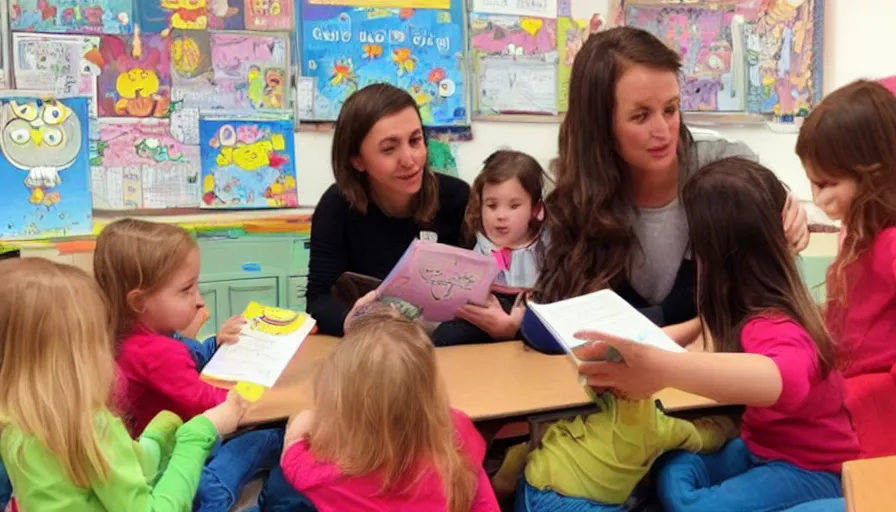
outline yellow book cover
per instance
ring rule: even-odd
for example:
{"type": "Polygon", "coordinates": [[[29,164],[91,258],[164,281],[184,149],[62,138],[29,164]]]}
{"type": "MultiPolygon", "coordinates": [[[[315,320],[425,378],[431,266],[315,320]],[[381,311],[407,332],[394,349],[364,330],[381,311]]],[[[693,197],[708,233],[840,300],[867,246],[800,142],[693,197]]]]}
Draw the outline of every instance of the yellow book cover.
{"type": "Polygon", "coordinates": [[[242,314],[247,321],[242,330],[239,340],[232,344],[222,344],[202,371],[202,376],[210,381],[227,385],[238,384],[237,389],[249,399],[258,397],[263,389],[273,387],[277,380],[314,327],[315,321],[307,314],[250,302],[242,314]]]}

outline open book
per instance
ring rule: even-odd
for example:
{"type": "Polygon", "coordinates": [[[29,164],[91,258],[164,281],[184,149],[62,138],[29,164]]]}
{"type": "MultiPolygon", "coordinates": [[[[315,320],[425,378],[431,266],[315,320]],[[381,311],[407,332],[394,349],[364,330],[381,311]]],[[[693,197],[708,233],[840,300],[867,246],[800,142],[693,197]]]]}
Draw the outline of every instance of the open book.
{"type": "Polygon", "coordinates": [[[484,305],[488,299],[490,288],[498,273],[498,268],[493,258],[467,250],[439,243],[414,240],[390,273],[377,288],[378,299],[393,302],[400,301],[416,308],[424,321],[441,322],[453,319],[458,308],[469,303],[484,305]]]}
{"type": "MultiPolygon", "coordinates": [[[[548,304],[539,304],[528,302],[529,307],[555,339],[578,365],[582,359],[577,355],[577,351],[593,342],[577,339],[574,334],[583,330],[598,331],[634,341],[651,345],[661,349],[682,353],[686,350],[670,338],[657,326],[613,291],[608,289],[548,304]]],[[[607,355],[608,360],[621,360],[617,351],[611,350],[607,355]]]]}
{"type": "Polygon", "coordinates": [[[218,384],[237,384],[238,391],[249,390],[249,394],[255,394],[250,390],[258,387],[269,388],[273,386],[315,325],[315,321],[307,314],[263,305],[251,301],[242,314],[248,321],[243,328],[238,342],[231,344],[221,344],[202,372],[202,377],[218,384]]]}

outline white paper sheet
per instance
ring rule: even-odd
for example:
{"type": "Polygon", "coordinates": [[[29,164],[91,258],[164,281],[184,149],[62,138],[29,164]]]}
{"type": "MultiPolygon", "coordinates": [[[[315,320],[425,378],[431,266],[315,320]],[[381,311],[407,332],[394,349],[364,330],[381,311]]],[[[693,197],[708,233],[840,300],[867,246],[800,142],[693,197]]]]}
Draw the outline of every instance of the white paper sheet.
{"type": "Polygon", "coordinates": [[[479,111],[483,114],[499,114],[503,112],[554,114],[557,108],[557,64],[543,61],[519,59],[503,57],[486,57],[480,62],[479,85],[481,93],[479,99],[479,111]]]}
{"type": "Polygon", "coordinates": [[[472,12],[491,14],[500,14],[546,18],[556,18],[558,14],[557,0],[474,0],[472,12]]]}

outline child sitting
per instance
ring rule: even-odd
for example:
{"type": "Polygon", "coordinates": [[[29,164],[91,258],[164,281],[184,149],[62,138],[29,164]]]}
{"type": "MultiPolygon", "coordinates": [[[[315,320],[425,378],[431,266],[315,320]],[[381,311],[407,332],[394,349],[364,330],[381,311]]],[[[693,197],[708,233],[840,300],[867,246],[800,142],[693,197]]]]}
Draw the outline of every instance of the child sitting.
{"type": "Polygon", "coordinates": [[[120,419],[109,409],[115,376],[113,345],[109,338],[104,301],[93,279],[80,269],[36,258],[0,262],[0,349],[3,364],[0,379],[0,450],[15,489],[12,508],[28,511],[123,511],[188,510],[193,502],[205,461],[219,437],[235,431],[246,405],[235,394],[184,424],[173,414],[164,412],[151,421],[135,444],[120,419]]]}
{"type": "Polygon", "coordinates": [[[481,464],[485,453],[485,444],[468,417],[450,408],[446,391],[438,373],[433,344],[420,323],[394,317],[395,312],[380,310],[355,319],[349,331],[321,366],[314,383],[314,410],[301,413],[290,422],[281,463],[286,481],[310,499],[320,512],[348,512],[376,510],[427,512],[499,512],[496,499],[481,464]]]}

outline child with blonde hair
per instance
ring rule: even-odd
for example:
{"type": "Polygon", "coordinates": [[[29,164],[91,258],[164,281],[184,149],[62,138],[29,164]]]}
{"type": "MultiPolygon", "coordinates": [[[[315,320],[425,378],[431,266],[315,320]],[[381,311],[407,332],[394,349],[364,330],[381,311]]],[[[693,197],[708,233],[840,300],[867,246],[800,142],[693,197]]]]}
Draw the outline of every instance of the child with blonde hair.
{"type": "Polygon", "coordinates": [[[95,282],[81,269],[36,258],[0,261],[0,353],[0,451],[16,492],[13,505],[27,511],[128,511],[187,510],[192,504],[205,460],[219,436],[233,433],[246,407],[235,395],[180,426],[180,420],[168,413],[152,423],[138,445],[131,438],[121,420],[109,408],[115,373],[113,350],[106,321],[104,300],[95,282]]]}
{"type": "MultiPolygon", "coordinates": [[[[116,340],[116,358],[122,377],[120,394],[131,434],[138,433],[154,415],[163,410],[169,410],[187,419],[224,401],[227,392],[200,379],[200,371],[213,354],[218,343],[237,341],[244,320],[238,315],[228,319],[215,337],[202,344],[179,336],[180,332],[190,327],[204,303],[198,289],[200,258],[198,245],[188,232],[175,225],[124,218],[105,227],[98,238],[94,258],[94,273],[109,303],[109,318],[116,340]]],[[[249,432],[229,440],[218,448],[204,469],[197,496],[197,511],[229,511],[236,502],[244,485],[256,475],[275,466],[282,447],[283,429],[263,429],[249,432]]]]}
{"type": "Polygon", "coordinates": [[[301,412],[289,425],[281,465],[286,481],[310,499],[319,512],[348,512],[376,510],[427,512],[497,512],[499,507],[482,466],[486,446],[470,420],[460,411],[452,410],[436,364],[434,346],[420,323],[398,318],[391,311],[382,310],[354,319],[349,331],[322,365],[314,381],[314,410],[301,412]]]}

